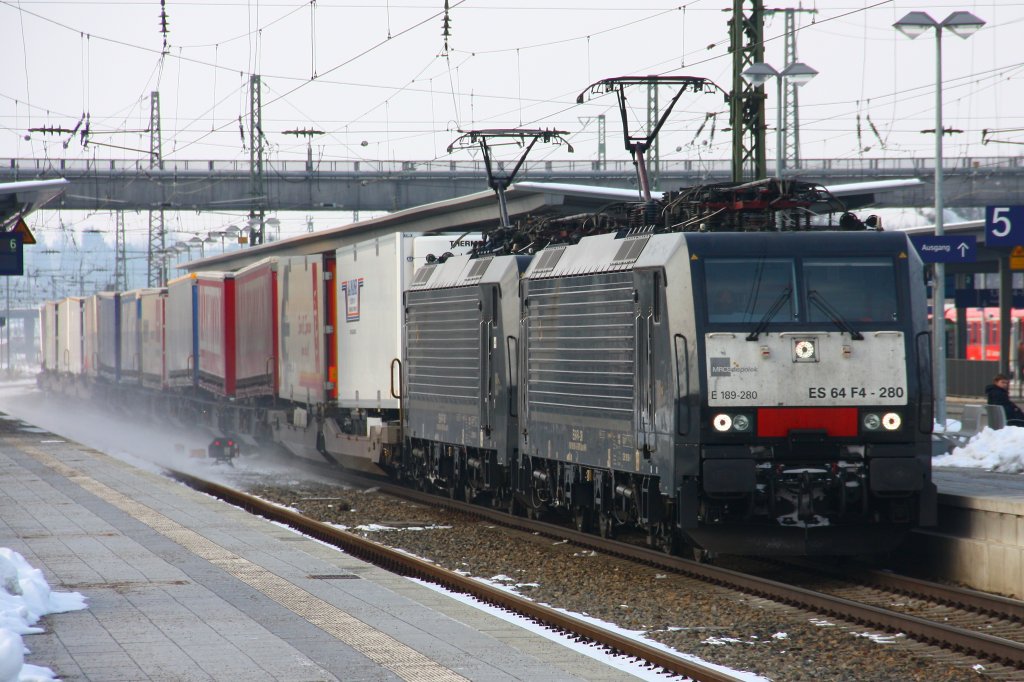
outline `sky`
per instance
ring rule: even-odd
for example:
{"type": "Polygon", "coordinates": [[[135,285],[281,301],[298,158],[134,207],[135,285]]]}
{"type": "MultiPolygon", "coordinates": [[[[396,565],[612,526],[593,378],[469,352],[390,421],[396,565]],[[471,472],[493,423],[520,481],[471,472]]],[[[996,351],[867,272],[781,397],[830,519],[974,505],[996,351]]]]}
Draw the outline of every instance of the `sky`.
{"type": "MultiPolygon", "coordinates": [[[[0,382],[0,411],[108,454],[134,466],[157,472],[166,465],[228,485],[236,484],[249,475],[276,475],[282,478],[317,476],[312,471],[298,473],[293,465],[285,466],[261,453],[247,452],[230,468],[214,464],[203,456],[208,439],[201,434],[167,425],[157,434],[154,427],[122,422],[112,429],[104,412],[89,406],[71,411],[65,403],[57,410],[34,387],[34,379],[0,382]]],[[[42,574],[32,570],[16,552],[0,547],[0,682],[51,680],[53,675],[42,660],[21,668],[21,677],[14,677],[10,671],[19,669],[24,660],[18,656],[20,636],[44,614],[84,608],[88,595],[51,593],[42,574]],[[24,597],[11,596],[10,563],[18,567],[24,597]],[[28,611],[16,610],[21,604],[27,604],[28,611]]],[[[1007,427],[997,431],[986,428],[967,443],[948,454],[933,458],[933,466],[940,467],[974,468],[1011,474],[1024,474],[1024,428],[1007,427]]],[[[603,657],[608,663],[643,679],[665,679],[654,672],[609,656],[601,651],[565,640],[565,644],[594,657],[603,657]]],[[[482,576],[483,580],[514,591],[515,587],[506,576],[482,576]]],[[[555,635],[504,614],[510,621],[550,637],[555,635]]],[[[948,420],[945,429],[955,432],[962,427],[958,421],[948,420]]],[[[643,633],[619,630],[620,634],[641,638],[643,633]]],[[[748,672],[743,678],[752,681],[764,679],[748,672]]],[[[490,607],[471,601],[474,605],[485,610],[490,607]]],[[[775,637],[785,637],[786,633],[780,631],[775,637]]],[[[453,598],[472,601],[454,594],[453,598]]]]}
{"type": "MultiPolygon", "coordinates": [[[[531,153],[531,160],[594,160],[597,156],[597,115],[607,115],[607,158],[626,159],[617,105],[611,94],[576,104],[576,97],[597,80],[614,76],[651,74],[703,76],[730,90],[731,66],[725,0],[615,2],[602,0],[513,3],[494,0],[448,0],[446,39],[443,0],[240,1],[0,0],[0,42],[6,46],[6,67],[0,75],[0,157],[60,160],[147,158],[151,91],[159,91],[164,159],[217,159],[249,161],[238,118],[247,127],[250,74],[262,77],[262,118],[270,166],[312,155],[317,163],[394,160],[471,160],[478,152],[446,149],[462,130],[516,127],[561,129],[572,146],[540,146],[531,153]],[[88,115],[88,146],[79,135],[46,133],[41,129],[74,128],[88,115]],[[166,14],[167,34],[161,34],[161,7],[166,14]],[[323,131],[310,139],[292,132],[323,131]]],[[[930,34],[911,41],[891,27],[905,12],[924,9],[940,21],[954,10],[969,10],[989,23],[966,42],[947,32],[943,42],[944,126],[962,131],[945,139],[946,157],[1016,156],[1020,144],[982,143],[982,131],[1024,127],[1024,59],[1017,48],[1024,21],[1024,1],[805,0],[796,16],[797,58],[820,72],[799,94],[803,159],[934,158],[934,137],[919,131],[934,127],[935,37],[930,34]]],[[[721,96],[686,94],[660,136],[662,161],[729,159],[728,114],[721,96]]],[[[43,212],[34,221],[43,238],[67,229],[109,228],[110,213],[43,212]]],[[[228,214],[176,214],[169,229],[200,236],[243,218],[228,214]]],[[[783,14],[772,14],[765,21],[765,60],[780,70],[784,67],[783,14]]],[[[629,124],[635,133],[645,123],[646,94],[638,89],[630,100],[629,124]]],[[[281,215],[285,236],[306,230],[306,214],[281,215]]],[[[313,215],[316,228],[348,222],[352,214],[313,215]]],[[[145,216],[129,218],[129,239],[145,235],[145,216]]],[[[768,86],[766,116],[774,127],[777,96],[768,86]]],[[[1023,143],[1024,129],[991,135],[994,139],[1023,143]]],[[[769,130],[769,156],[774,154],[774,137],[769,130]]]]}

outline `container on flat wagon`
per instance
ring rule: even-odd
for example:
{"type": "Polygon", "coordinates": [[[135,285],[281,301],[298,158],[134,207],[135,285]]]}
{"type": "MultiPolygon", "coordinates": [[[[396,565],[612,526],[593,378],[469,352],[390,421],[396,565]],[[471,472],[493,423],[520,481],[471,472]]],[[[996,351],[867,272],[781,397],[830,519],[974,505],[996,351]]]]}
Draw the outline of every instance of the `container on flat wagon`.
{"type": "Polygon", "coordinates": [[[397,409],[400,401],[392,396],[393,381],[398,382],[398,370],[391,367],[394,360],[402,356],[403,311],[402,304],[403,291],[410,286],[415,269],[426,263],[428,256],[461,255],[469,253],[480,236],[467,235],[455,242],[450,236],[395,233],[341,248],[336,251],[337,270],[336,289],[338,331],[335,335],[338,355],[338,404],[342,407],[369,409],[397,409]]]}
{"type": "Polygon", "coordinates": [[[93,380],[98,377],[98,305],[97,294],[84,298],[83,306],[83,375],[93,380]]]}
{"type": "Polygon", "coordinates": [[[120,314],[120,292],[100,292],[93,297],[96,308],[96,360],[97,372],[100,379],[110,382],[117,382],[120,377],[120,347],[121,343],[120,314]]]}
{"type": "Polygon", "coordinates": [[[234,272],[235,306],[235,396],[240,398],[276,394],[277,386],[278,329],[277,314],[278,259],[272,256],[234,272]]]}
{"type": "Polygon", "coordinates": [[[328,337],[325,332],[330,323],[327,309],[323,255],[278,257],[279,380],[278,396],[286,400],[312,405],[325,402],[329,396],[326,382],[336,381],[336,376],[330,376],[328,360],[328,337]]]}
{"type": "Polygon", "coordinates": [[[198,305],[198,382],[201,387],[219,396],[234,397],[236,388],[235,383],[235,289],[234,273],[202,272],[196,274],[198,305]]]}
{"type": "Polygon", "coordinates": [[[53,301],[47,301],[40,306],[40,316],[41,320],[40,337],[42,367],[44,371],[54,372],[59,371],[57,346],[58,342],[57,325],[57,303],[53,301]]]}
{"type": "Polygon", "coordinates": [[[140,311],[139,329],[141,381],[142,385],[151,388],[162,389],[165,385],[164,338],[165,328],[165,303],[167,295],[167,288],[150,288],[139,291],[140,311]]]}
{"type": "Polygon", "coordinates": [[[69,297],[58,302],[57,321],[59,343],[58,348],[58,367],[61,372],[76,375],[82,374],[83,368],[84,342],[83,299],[79,297],[69,297]]]}
{"type": "Polygon", "coordinates": [[[190,274],[169,281],[167,288],[168,292],[165,304],[165,357],[167,386],[172,387],[195,387],[197,380],[198,337],[198,289],[196,275],[190,274]]]}
{"type": "Polygon", "coordinates": [[[139,290],[127,292],[122,292],[118,300],[118,307],[120,316],[119,341],[119,364],[120,370],[118,380],[120,384],[139,385],[141,376],[140,335],[140,304],[139,290]]]}

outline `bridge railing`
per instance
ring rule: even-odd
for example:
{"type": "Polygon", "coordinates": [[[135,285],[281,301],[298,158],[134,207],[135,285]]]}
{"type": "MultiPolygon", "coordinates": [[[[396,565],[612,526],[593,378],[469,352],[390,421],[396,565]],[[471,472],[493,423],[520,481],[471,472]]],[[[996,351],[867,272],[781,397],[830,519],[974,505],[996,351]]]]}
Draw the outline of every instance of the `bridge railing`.
{"type": "MultiPolygon", "coordinates": [[[[51,159],[9,158],[0,160],[0,174],[32,177],[89,173],[144,174],[156,172],[204,175],[215,174],[250,174],[249,160],[164,160],[158,168],[152,168],[148,159],[51,159]]],[[[264,172],[296,174],[312,172],[337,174],[356,173],[392,174],[433,173],[445,174],[460,173],[482,174],[486,170],[482,161],[468,160],[356,161],[344,160],[308,162],[303,160],[267,160],[264,172]]],[[[801,159],[800,172],[827,171],[835,173],[898,174],[931,173],[934,169],[934,158],[901,157],[885,158],[801,159]]],[[[592,174],[602,172],[616,174],[632,174],[633,162],[626,160],[613,160],[602,163],[594,160],[553,160],[549,161],[526,161],[522,173],[592,174]]],[[[982,171],[1024,169],[1024,156],[1004,156],[1000,157],[950,157],[943,160],[943,170],[958,171],[974,170],[982,171]]],[[[693,173],[721,175],[730,173],[731,161],[727,159],[695,160],[662,159],[659,166],[661,173],[693,173]]],[[[499,171],[511,170],[515,163],[499,161],[495,164],[499,171]]]]}

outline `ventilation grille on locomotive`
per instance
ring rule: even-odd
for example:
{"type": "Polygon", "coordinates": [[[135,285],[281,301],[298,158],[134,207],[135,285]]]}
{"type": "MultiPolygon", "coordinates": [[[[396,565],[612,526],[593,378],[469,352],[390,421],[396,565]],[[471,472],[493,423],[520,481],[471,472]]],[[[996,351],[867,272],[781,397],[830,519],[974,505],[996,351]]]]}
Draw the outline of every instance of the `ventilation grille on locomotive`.
{"type": "Polygon", "coordinates": [[[626,265],[634,263],[639,257],[650,239],[649,235],[624,239],[613,259],[611,265],[626,265]]]}
{"type": "Polygon", "coordinates": [[[468,280],[476,280],[482,278],[494,257],[488,257],[476,260],[470,270],[466,278],[468,280]]]}
{"type": "Polygon", "coordinates": [[[533,274],[544,274],[552,271],[555,267],[565,251],[565,246],[559,247],[549,247],[542,252],[537,265],[534,269],[533,274]]]}
{"type": "Polygon", "coordinates": [[[527,324],[528,358],[528,408],[532,411],[584,414],[588,416],[629,418],[633,411],[634,381],[635,316],[632,273],[623,272],[530,281],[527,324]]]}
{"type": "Polygon", "coordinates": [[[424,286],[429,280],[436,266],[433,264],[429,264],[420,268],[416,273],[410,286],[413,287],[424,286]]]}
{"type": "Polygon", "coordinates": [[[409,398],[449,402],[475,401],[479,398],[480,382],[480,361],[479,352],[481,321],[480,305],[477,287],[462,287],[411,292],[407,293],[407,315],[406,320],[407,346],[406,363],[409,398]]]}

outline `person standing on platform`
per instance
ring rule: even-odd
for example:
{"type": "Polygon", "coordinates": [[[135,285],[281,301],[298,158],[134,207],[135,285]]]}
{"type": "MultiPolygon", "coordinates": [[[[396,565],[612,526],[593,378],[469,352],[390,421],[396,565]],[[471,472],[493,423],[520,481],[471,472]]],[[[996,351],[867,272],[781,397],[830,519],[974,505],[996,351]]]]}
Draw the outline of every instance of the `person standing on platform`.
{"type": "Polygon", "coordinates": [[[997,374],[993,379],[993,383],[985,387],[988,405],[999,405],[1004,409],[1008,425],[1024,427],[1024,412],[1009,398],[1009,377],[1002,374],[997,374]]]}

